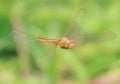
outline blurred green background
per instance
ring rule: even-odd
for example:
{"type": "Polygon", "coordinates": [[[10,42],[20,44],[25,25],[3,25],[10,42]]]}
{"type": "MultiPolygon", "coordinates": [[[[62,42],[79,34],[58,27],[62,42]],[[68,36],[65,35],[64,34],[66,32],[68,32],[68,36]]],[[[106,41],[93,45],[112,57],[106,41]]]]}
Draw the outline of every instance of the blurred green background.
{"type": "MultiPolygon", "coordinates": [[[[120,26],[120,0],[0,0],[0,84],[120,84],[120,40],[119,36],[120,26]],[[74,23],[79,22],[76,29],[85,34],[95,33],[102,32],[106,32],[113,31],[117,36],[117,38],[109,41],[103,42],[99,42],[95,43],[89,42],[82,44],[76,49],[66,50],[58,48],[60,47],[54,48],[54,47],[49,47],[50,45],[46,43],[41,43],[37,42],[35,38],[29,35],[25,35],[19,32],[13,33],[16,28],[19,30],[24,31],[37,37],[49,38],[53,39],[62,37],[79,8],[84,8],[86,11],[86,13],[81,14],[79,18],[74,23]]],[[[79,33],[77,37],[79,39],[79,33]]]]}

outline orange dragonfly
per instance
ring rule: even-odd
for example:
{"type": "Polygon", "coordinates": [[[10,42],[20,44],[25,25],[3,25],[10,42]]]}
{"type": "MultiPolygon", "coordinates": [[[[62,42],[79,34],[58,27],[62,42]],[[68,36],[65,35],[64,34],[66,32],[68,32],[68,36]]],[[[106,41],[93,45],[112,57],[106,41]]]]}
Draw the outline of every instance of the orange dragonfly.
{"type": "MultiPolygon", "coordinates": [[[[54,46],[58,46],[63,49],[71,49],[75,47],[77,43],[77,41],[67,38],[69,37],[64,37],[57,39],[50,39],[42,38],[38,37],[40,38],[36,38],[39,42],[50,43],[56,45],[54,46]]],[[[95,35],[85,35],[87,36],[83,35],[83,37],[82,36],[81,34],[82,39],[83,38],[87,40],[85,41],[89,40],[87,41],[93,41],[94,43],[97,39],[97,41],[101,41],[102,39],[102,41],[107,40],[114,39],[116,35],[117,34],[115,34],[112,32],[107,32],[103,33],[99,33],[95,35]],[[102,38],[101,36],[106,36],[102,38]]],[[[21,31],[20,31],[18,32],[25,33],[21,31]]]]}
{"type": "MultiPolygon", "coordinates": [[[[50,43],[56,46],[58,46],[63,49],[71,49],[78,45],[80,42],[81,41],[94,41],[92,42],[99,41],[110,40],[115,38],[116,36],[116,34],[112,32],[99,33],[95,34],[90,34],[86,35],[78,34],[78,31],[76,35],[76,31],[72,30],[75,29],[73,27],[75,19],[77,18],[79,13],[80,13],[81,10],[84,12],[86,11],[83,9],[80,9],[75,16],[72,21],[67,30],[62,38],[56,39],[50,39],[42,38],[40,37],[36,38],[39,42],[48,43],[50,43]],[[69,33],[71,33],[72,31],[72,35],[69,35],[69,33]],[[71,36],[75,38],[74,39],[72,38],[71,37],[71,36]]],[[[18,30],[14,30],[14,32],[19,32],[30,35],[34,36],[35,35],[29,34],[28,33],[18,30]]]]}

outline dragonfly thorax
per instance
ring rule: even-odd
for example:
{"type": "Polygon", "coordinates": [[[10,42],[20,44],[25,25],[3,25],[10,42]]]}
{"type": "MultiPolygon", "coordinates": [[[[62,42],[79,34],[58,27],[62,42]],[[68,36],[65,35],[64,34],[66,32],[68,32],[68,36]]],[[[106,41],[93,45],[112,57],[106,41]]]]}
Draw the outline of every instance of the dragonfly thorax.
{"type": "Polygon", "coordinates": [[[70,49],[74,47],[75,45],[75,43],[71,40],[70,40],[66,37],[65,37],[58,39],[58,41],[57,46],[58,44],[61,48],[66,49],[70,49]]]}

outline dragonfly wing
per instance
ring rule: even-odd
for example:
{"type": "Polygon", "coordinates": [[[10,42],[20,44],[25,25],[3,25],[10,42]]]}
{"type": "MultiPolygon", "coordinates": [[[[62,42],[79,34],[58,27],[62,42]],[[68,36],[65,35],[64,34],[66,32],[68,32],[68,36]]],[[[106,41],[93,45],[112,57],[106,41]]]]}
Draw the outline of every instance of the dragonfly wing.
{"type": "Polygon", "coordinates": [[[112,40],[116,38],[116,34],[112,32],[105,32],[101,33],[91,34],[82,35],[82,40],[81,38],[82,42],[102,42],[112,40]]]}
{"type": "Polygon", "coordinates": [[[74,41],[78,44],[82,42],[99,42],[108,41],[116,38],[116,34],[112,32],[107,32],[92,34],[83,34],[82,31],[82,25],[84,25],[84,21],[85,17],[84,16],[86,15],[86,11],[83,7],[82,9],[79,9],[72,21],[69,26],[67,30],[64,35],[64,36],[69,38],[70,39],[74,41]]]}
{"type": "Polygon", "coordinates": [[[80,8],[77,12],[70,24],[67,29],[64,35],[64,37],[68,37],[70,39],[75,39],[76,41],[76,38],[74,37],[79,36],[77,35],[81,32],[79,32],[82,26],[81,24],[82,24],[84,16],[86,15],[86,10],[84,8],[80,8]]]}

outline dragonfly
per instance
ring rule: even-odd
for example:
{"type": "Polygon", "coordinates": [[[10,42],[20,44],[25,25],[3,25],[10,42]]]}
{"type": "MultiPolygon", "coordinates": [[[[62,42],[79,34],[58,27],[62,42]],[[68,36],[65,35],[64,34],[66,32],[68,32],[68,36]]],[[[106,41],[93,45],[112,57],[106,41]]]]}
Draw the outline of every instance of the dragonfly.
{"type": "MultiPolygon", "coordinates": [[[[81,43],[79,42],[84,40],[87,41],[94,41],[92,42],[99,41],[110,40],[116,38],[116,34],[112,32],[107,32],[92,34],[88,34],[84,35],[80,34],[76,34],[76,32],[73,33],[73,29],[75,29],[73,27],[75,19],[79,16],[80,12],[80,11],[84,11],[85,13],[85,9],[79,9],[79,10],[74,17],[68,28],[65,33],[64,36],[58,39],[48,39],[39,37],[35,39],[38,41],[44,43],[48,43],[52,44],[56,46],[58,46],[63,49],[71,49],[75,47],[76,45],[77,47],[77,44],[81,43]],[[69,33],[72,33],[71,37],[70,37],[69,33]],[[74,38],[70,38],[72,37],[74,37],[74,38]]],[[[32,34],[29,34],[25,32],[18,30],[14,30],[14,32],[20,32],[28,35],[32,35],[33,36],[32,34]]]]}

